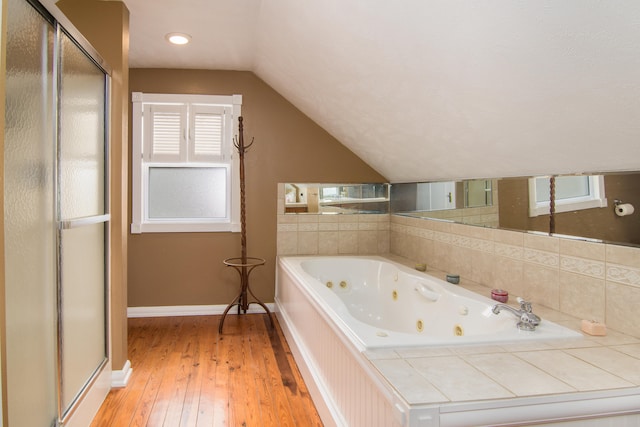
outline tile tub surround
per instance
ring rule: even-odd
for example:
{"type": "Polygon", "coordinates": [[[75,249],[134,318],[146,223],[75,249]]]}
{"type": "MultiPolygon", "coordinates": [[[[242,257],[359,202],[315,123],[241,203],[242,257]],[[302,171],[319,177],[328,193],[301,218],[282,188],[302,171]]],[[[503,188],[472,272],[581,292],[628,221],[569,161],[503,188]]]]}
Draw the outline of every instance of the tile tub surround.
{"type": "MultiPolygon", "coordinates": [[[[346,337],[336,334],[334,319],[318,308],[285,270],[281,272],[277,299],[279,316],[297,362],[317,404],[326,409],[323,413],[338,413],[336,418],[322,418],[329,425],[392,425],[432,427],[492,425],[527,425],[541,423],[554,427],[583,426],[584,419],[612,427],[627,427],[640,424],[640,339],[612,331],[607,336],[525,343],[510,343],[490,345],[460,345],[382,349],[359,351],[346,337]],[[359,416],[372,414],[371,407],[387,416],[386,421],[377,424],[359,421],[359,416]],[[396,414],[389,419],[389,412],[396,414]]],[[[577,330],[581,319],[538,305],[535,310],[541,317],[577,330]]],[[[463,280],[460,286],[481,294],[486,288],[476,283],[463,280]]],[[[389,259],[412,267],[413,261],[390,254],[389,259]]],[[[442,279],[446,272],[432,270],[426,272],[442,279]]]]}
{"type": "MultiPolygon", "coordinates": [[[[506,418],[492,419],[494,423],[500,421],[505,423],[522,422],[525,418],[508,414],[507,408],[531,406],[525,412],[538,421],[555,422],[554,405],[560,405],[566,413],[561,417],[584,417],[606,415],[608,411],[626,413],[640,411],[640,341],[632,337],[615,334],[608,345],[606,340],[587,339],[564,344],[556,342],[537,343],[520,346],[481,346],[383,350],[366,351],[366,357],[400,396],[412,407],[438,406],[441,425],[449,425],[446,417],[469,411],[464,426],[480,422],[475,416],[493,408],[499,410],[490,415],[506,418]],[[622,400],[622,408],[616,409],[597,406],[618,398],[622,400]]],[[[634,415],[635,422],[640,421],[640,415],[634,415]]]]}
{"type": "Polygon", "coordinates": [[[640,316],[636,315],[635,308],[640,306],[640,248],[598,243],[513,231],[503,230],[388,214],[344,215],[284,214],[284,184],[278,184],[277,255],[353,255],[388,254],[399,255],[417,263],[426,263],[429,267],[461,276],[462,280],[473,281],[487,287],[479,292],[489,297],[491,288],[507,289],[511,297],[520,296],[533,302],[579,318],[604,322],[609,328],[640,338],[640,316]]]}
{"type": "Polygon", "coordinates": [[[284,191],[284,184],[278,184],[277,245],[277,255],[366,255],[385,254],[389,252],[389,236],[390,218],[389,214],[285,214],[284,191]]]}
{"type": "MultiPolygon", "coordinates": [[[[589,408],[584,414],[580,412],[612,397],[620,397],[640,412],[640,338],[609,330],[607,336],[597,337],[583,334],[584,338],[576,340],[539,342],[516,344],[478,345],[422,348],[378,349],[365,351],[364,355],[393,388],[411,406],[439,405],[441,417],[462,409],[472,411],[487,407],[487,401],[504,402],[506,398],[512,406],[518,400],[524,406],[560,402],[577,402],[583,399],[590,403],[577,405],[577,414],[590,415],[589,408]]],[[[534,309],[541,317],[579,331],[581,319],[546,307],[538,306],[534,309]]],[[[462,281],[460,285],[475,292],[486,293],[486,287],[470,281],[462,281]]],[[[389,259],[410,266],[414,262],[405,258],[391,255],[389,259]]],[[[445,272],[430,269],[428,273],[440,278],[445,276],[445,272]]],[[[640,422],[640,415],[635,415],[632,422],[640,422]]]]}
{"type": "Polygon", "coordinates": [[[283,214],[278,216],[277,233],[277,255],[367,255],[384,254],[389,252],[389,214],[283,214]]]}
{"type": "MultiPolygon", "coordinates": [[[[393,215],[379,215],[373,222],[370,215],[362,215],[371,232],[375,222],[379,253],[410,266],[426,262],[429,272],[443,279],[446,273],[461,274],[461,285],[488,297],[491,288],[499,287],[509,291],[513,301],[518,294],[534,302],[534,311],[545,319],[579,330],[581,318],[606,321],[609,335],[602,337],[587,337],[579,341],[538,343],[516,346],[479,346],[377,350],[362,354],[390,387],[407,401],[426,407],[438,406],[443,417],[449,417],[457,411],[474,411],[493,402],[518,401],[524,405],[553,404],[562,400],[561,405],[577,405],[576,416],[588,414],[591,407],[610,398],[633,401],[634,408],[640,408],[640,320],[634,316],[633,309],[640,306],[640,249],[479,227],[393,215]],[[459,372],[467,372],[474,377],[464,376],[464,387],[455,387],[459,372]],[[439,365],[444,369],[445,375],[428,367],[439,365]],[[513,383],[511,376],[522,376],[522,383],[513,383]],[[502,365],[495,365],[494,355],[502,361],[502,365]],[[523,367],[532,370],[525,374],[523,367]],[[513,375],[505,375],[505,368],[513,375]]],[[[340,215],[284,215],[283,184],[278,204],[278,255],[340,254],[340,232],[355,231],[361,215],[344,215],[352,219],[335,219],[340,215]],[[323,236],[321,245],[320,233],[326,231],[337,234],[323,236]],[[302,233],[318,234],[316,243],[313,236],[302,233]],[[307,237],[311,243],[300,245],[307,237]],[[340,220],[350,225],[340,227],[340,220]]],[[[640,422],[640,415],[617,416],[625,426],[640,422]]],[[[351,243],[341,250],[358,254],[358,245],[351,243]]],[[[571,425],[598,425],[599,420],[584,420],[571,425]]],[[[344,239],[353,242],[353,234],[346,234],[344,239]]]]}
{"type": "Polygon", "coordinates": [[[452,274],[459,274],[462,279],[480,284],[483,288],[478,291],[489,297],[491,288],[500,288],[508,291],[512,300],[518,295],[532,302],[581,319],[595,320],[606,323],[607,328],[640,338],[640,316],[636,316],[636,309],[640,304],[640,248],[553,237],[545,235],[470,226],[447,222],[390,215],[389,253],[407,258],[413,262],[426,263],[428,267],[452,274]]]}

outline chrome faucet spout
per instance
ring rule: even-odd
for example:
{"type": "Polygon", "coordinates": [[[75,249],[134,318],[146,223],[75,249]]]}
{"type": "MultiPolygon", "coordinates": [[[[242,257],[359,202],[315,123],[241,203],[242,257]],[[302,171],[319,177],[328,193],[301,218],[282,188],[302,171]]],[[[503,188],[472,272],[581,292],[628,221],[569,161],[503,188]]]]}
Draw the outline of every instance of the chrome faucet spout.
{"type": "Polygon", "coordinates": [[[494,314],[498,314],[504,309],[514,314],[515,316],[520,317],[521,313],[521,310],[516,309],[506,304],[497,304],[492,307],[492,311],[494,314]]]}
{"type": "Polygon", "coordinates": [[[492,307],[492,312],[497,315],[503,310],[507,310],[516,316],[519,320],[517,327],[522,330],[534,331],[541,321],[540,317],[533,313],[531,303],[519,298],[518,299],[520,306],[520,310],[505,304],[497,304],[492,307]]]}

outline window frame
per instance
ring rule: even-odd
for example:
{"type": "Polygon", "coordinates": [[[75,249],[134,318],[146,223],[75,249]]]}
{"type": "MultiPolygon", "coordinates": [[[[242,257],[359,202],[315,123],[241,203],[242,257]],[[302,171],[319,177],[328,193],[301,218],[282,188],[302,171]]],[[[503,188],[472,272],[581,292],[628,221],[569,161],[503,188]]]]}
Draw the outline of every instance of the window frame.
{"type": "MultiPolygon", "coordinates": [[[[240,202],[239,157],[234,149],[233,140],[234,131],[238,125],[238,119],[241,115],[242,95],[202,95],[164,94],[132,92],[132,217],[131,234],[167,232],[240,232],[240,202]],[[144,130],[147,125],[143,120],[144,107],[149,104],[187,105],[199,108],[204,105],[231,107],[231,124],[223,137],[223,157],[207,161],[197,158],[192,161],[185,159],[145,159],[145,149],[144,130]],[[217,218],[208,219],[194,218],[168,219],[150,219],[148,213],[149,169],[153,167],[222,167],[228,167],[229,190],[226,195],[227,202],[226,209],[229,215],[223,219],[217,218]]],[[[190,127],[192,121],[190,117],[185,121],[185,126],[190,127]]],[[[194,132],[191,128],[187,132],[194,132]]],[[[187,150],[191,149],[187,144],[187,150]]]]}
{"type": "MultiPolygon", "coordinates": [[[[604,175],[589,175],[589,194],[586,196],[558,199],[555,200],[555,212],[558,213],[595,208],[607,207],[607,200],[605,196],[604,175]]],[[[529,178],[529,217],[534,217],[542,215],[548,215],[550,208],[550,201],[538,201],[536,198],[536,179],[541,178],[549,178],[543,176],[529,178]]]]}

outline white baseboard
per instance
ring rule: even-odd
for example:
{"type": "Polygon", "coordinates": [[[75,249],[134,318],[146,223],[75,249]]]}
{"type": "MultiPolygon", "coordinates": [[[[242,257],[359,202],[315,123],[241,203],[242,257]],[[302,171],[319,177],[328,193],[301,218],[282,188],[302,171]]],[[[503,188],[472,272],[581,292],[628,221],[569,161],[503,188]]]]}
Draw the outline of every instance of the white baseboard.
{"type": "Polygon", "coordinates": [[[126,387],[130,378],[132,371],[131,364],[128,359],[123,366],[122,370],[113,370],[111,374],[111,388],[119,388],[126,387]]]}
{"type": "MultiPolygon", "coordinates": [[[[182,306],[162,306],[140,307],[127,307],[127,318],[150,317],[190,316],[205,315],[217,315],[223,313],[228,305],[186,305],[182,306]]],[[[264,313],[264,309],[256,304],[251,304],[247,313],[264,313]]],[[[275,309],[275,303],[266,303],[266,305],[272,313],[275,309]]],[[[228,314],[233,315],[237,314],[237,307],[232,307],[228,314]]]]}

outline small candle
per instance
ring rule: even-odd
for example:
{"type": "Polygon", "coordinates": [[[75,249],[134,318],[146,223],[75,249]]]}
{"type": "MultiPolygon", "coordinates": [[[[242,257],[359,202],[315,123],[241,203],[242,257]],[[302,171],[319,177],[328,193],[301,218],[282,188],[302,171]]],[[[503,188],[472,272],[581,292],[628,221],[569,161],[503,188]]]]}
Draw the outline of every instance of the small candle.
{"type": "Polygon", "coordinates": [[[508,292],[504,290],[500,289],[493,289],[491,292],[491,297],[492,299],[502,303],[506,303],[508,300],[508,292]]]}

